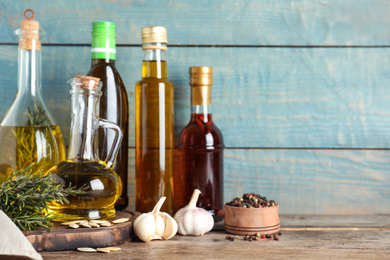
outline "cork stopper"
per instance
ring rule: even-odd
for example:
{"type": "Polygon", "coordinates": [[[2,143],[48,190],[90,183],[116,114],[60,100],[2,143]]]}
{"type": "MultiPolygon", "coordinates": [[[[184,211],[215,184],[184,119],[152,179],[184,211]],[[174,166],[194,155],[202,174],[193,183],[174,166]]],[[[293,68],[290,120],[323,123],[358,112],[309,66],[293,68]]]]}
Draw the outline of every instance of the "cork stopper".
{"type": "Polygon", "coordinates": [[[39,39],[39,22],[34,20],[32,20],[35,16],[35,12],[31,9],[27,9],[24,13],[24,18],[25,16],[26,20],[21,20],[20,22],[21,30],[19,42],[19,49],[30,50],[41,50],[41,43],[39,39]],[[31,15],[30,16],[27,14],[31,13],[31,15]]]}
{"type": "Polygon", "coordinates": [[[91,76],[75,75],[73,81],[75,83],[76,83],[78,88],[89,90],[99,90],[100,88],[100,78],[92,77],[91,76]]]}
{"type": "Polygon", "coordinates": [[[190,67],[189,70],[190,76],[189,83],[191,86],[191,105],[212,105],[212,98],[211,87],[213,83],[212,72],[213,74],[213,67],[190,67]]]}
{"type": "MultiPolygon", "coordinates": [[[[146,27],[142,28],[141,32],[142,34],[142,44],[151,43],[163,43],[167,44],[168,43],[167,38],[167,31],[165,27],[159,26],[149,26],[151,27],[146,27]]],[[[151,45],[153,46],[147,45],[149,46],[142,46],[142,49],[158,49],[167,50],[167,46],[157,45],[151,45]]]]}

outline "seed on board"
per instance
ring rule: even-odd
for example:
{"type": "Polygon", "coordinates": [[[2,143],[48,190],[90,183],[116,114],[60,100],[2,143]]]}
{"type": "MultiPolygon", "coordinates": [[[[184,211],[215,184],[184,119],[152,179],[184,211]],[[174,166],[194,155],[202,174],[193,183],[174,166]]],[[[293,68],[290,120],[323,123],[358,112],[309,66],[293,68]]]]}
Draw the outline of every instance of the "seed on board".
{"type": "Polygon", "coordinates": [[[67,225],[68,226],[72,224],[77,224],[82,221],[78,220],[75,220],[77,221],[64,222],[60,224],[63,225],[67,225]]]}
{"type": "Polygon", "coordinates": [[[77,248],[78,251],[85,252],[97,252],[97,250],[93,248],[85,247],[80,247],[82,248],[77,248]]]}
{"type": "Polygon", "coordinates": [[[112,223],[116,224],[125,222],[129,220],[129,218],[118,218],[120,219],[113,220],[112,223]]]}
{"type": "Polygon", "coordinates": [[[109,222],[106,220],[99,220],[95,219],[97,220],[90,220],[89,223],[92,223],[90,222],[95,223],[99,224],[109,222]]]}
{"type": "Polygon", "coordinates": [[[106,247],[106,249],[109,249],[111,251],[118,251],[122,249],[119,247],[106,247]]]}
{"type": "Polygon", "coordinates": [[[98,252],[109,253],[110,251],[110,249],[108,248],[97,248],[96,251],[98,252]]]}
{"type": "Polygon", "coordinates": [[[69,227],[75,229],[79,228],[79,225],[77,224],[70,224],[69,227]]]}
{"type": "Polygon", "coordinates": [[[91,228],[91,226],[87,223],[89,222],[80,222],[79,225],[87,228],[91,228]]]}
{"type": "Polygon", "coordinates": [[[111,223],[107,221],[108,222],[100,223],[100,226],[104,227],[108,227],[112,225],[111,223]]]}
{"type": "Polygon", "coordinates": [[[100,226],[100,225],[94,222],[89,222],[89,225],[93,228],[99,228],[100,226]]]}

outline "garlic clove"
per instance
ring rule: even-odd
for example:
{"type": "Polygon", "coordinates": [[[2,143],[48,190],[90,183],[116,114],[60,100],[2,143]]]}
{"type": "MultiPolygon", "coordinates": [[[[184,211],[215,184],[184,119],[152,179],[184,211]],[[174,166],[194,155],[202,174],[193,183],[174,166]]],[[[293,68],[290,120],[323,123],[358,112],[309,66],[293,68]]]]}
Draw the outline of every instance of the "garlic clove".
{"type": "Polygon", "coordinates": [[[165,219],[165,229],[163,235],[164,239],[169,239],[173,237],[177,233],[178,229],[178,225],[176,221],[168,214],[166,213],[161,213],[164,215],[165,219]]]}
{"type": "Polygon", "coordinates": [[[134,223],[134,231],[138,237],[140,239],[145,242],[149,241],[154,237],[156,228],[156,224],[154,220],[154,216],[147,213],[146,214],[142,214],[136,218],[135,222],[134,223]]]}

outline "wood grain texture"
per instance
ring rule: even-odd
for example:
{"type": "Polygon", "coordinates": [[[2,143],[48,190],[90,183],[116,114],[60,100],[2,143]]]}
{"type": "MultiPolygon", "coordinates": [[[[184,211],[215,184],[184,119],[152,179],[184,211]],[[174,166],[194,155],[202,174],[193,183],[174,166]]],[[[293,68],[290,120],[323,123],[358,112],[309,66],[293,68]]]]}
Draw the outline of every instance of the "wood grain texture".
{"type": "MultiPolygon", "coordinates": [[[[390,178],[390,151],[360,150],[304,150],[300,149],[294,150],[233,149],[226,149],[224,153],[224,201],[226,202],[240,196],[244,193],[255,192],[279,202],[279,214],[320,214],[324,215],[335,214],[390,214],[390,192],[389,188],[390,178]]],[[[135,149],[129,149],[129,210],[135,210],[135,149]]]]}
{"type": "Polygon", "coordinates": [[[17,28],[25,9],[30,8],[36,10],[36,18],[47,33],[46,42],[52,43],[90,44],[91,22],[99,20],[107,20],[117,23],[117,43],[122,44],[141,44],[140,32],[142,27],[154,25],[166,26],[168,30],[168,39],[171,44],[241,45],[388,45],[390,41],[390,33],[387,29],[390,19],[390,4],[385,0],[363,0],[349,1],[337,0],[333,1],[321,0],[278,1],[274,0],[260,1],[237,1],[233,0],[215,1],[202,0],[196,1],[175,0],[129,1],[125,0],[107,1],[80,1],[76,0],[49,2],[41,0],[19,1],[11,2],[4,0],[0,2],[0,36],[1,42],[14,42],[13,31],[17,28]]]}
{"type": "MultiPolygon", "coordinates": [[[[223,132],[226,147],[352,148],[390,148],[390,99],[388,69],[390,65],[390,48],[249,48],[181,48],[173,47],[168,49],[169,78],[175,85],[175,135],[177,140],[180,132],[187,123],[190,116],[190,88],[188,84],[188,67],[195,65],[206,65],[214,67],[213,105],[213,114],[216,124],[223,132]]],[[[70,102],[69,85],[65,82],[75,74],[85,74],[90,68],[90,47],[80,47],[46,46],[43,50],[43,95],[50,110],[58,122],[67,140],[69,135],[70,117],[70,102]]],[[[137,47],[119,47],[117,65],[127,89],[130,103],[130,147],[134,147],[135,84],[141,77],[141,49],[137,47]]],[[[0,46],[0,66],[5,72],[0,75],[0,115],[4,114],[16,92],[17,66],[17,46],[0,46]]]]}
{"type": "MultiPolygon", "coordinates": [[[[176,236],[170,240],[164,241],[153,241],[149,243],[137,242],[129,242],[121,245],[122,250],[105,254],[90,254],[73,251],[59,252],[42,252],[43,258],[56,260],[63,259],[90,259],[95,256],[101,259],[153,259],[202,259],[289,259],[388,259],[390,236],[390,231],[380,222],[384,219],[380,216],[360,216],[355,218],[351,216],[343,217],[330,215],[321,217],[322,222],[317,230],[307,230],[306,225],[316,224],[317,216],[305,215],[298,215],[294,216],[281,216],[282,234],[279,241],[265,239],[249,242],[244,240],[242,235],[233,242],[225,238],[227,234],[222,230],[214,230],[202,236],[176,236]],[[337,223],[345,223],[340,225],[340,230],[328,230],[323,223],[334,226],[335,218],[337,223]],[[359,230],[360,225],[354,224],[361,221],[369,226],[376,227],[369,230],[359,230]],[[294,223],[288,223],[292,219],[297,219],[294,223]]],[[[385,215],[387,219],[390,215],[385,215]]]]}

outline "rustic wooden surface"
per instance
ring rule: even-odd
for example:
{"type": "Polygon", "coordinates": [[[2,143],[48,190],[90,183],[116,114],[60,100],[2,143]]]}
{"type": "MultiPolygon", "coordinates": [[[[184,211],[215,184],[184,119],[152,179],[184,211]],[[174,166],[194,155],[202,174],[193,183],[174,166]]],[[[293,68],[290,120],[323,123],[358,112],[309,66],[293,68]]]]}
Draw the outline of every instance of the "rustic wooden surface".
{"type": "Polygon", "coordinates": [[[289,216],[281,216],[282,234],[279,241],[272,241],[263,240],[250,242],[243,240],[242,236],[233,242],[225,239],[227,233],[220,229],[200,237],[182,236],[178,235],[167,241],[153,241],[149,243],[137,242],[129,242],[120,246],[123,250],[106,254],[100,253],[82,253],[74,251],[54,252],[42,252],[43,259],[90,259],[94,258],[105,259],[220,259],[330,259],[389,259],[390,251],[390,215],[380,216],[376,215],[364,216],[327,216],[291,215],[289,216]]]}
{"type": "Polygon", "coordinates": [[[72,75],[86,73],[90,66],[90,45],[91,21],[108,20],[117,23],[117,67],[125,82],[130,102],[129,185],[130,209],[134,211],[134,101],[134,83],[141,78],[141,27],[153,25],[167,26],[169,46],[167,54],[169,79],[175,84],[175,139],[189,119],[189,107],[188,66],[205,65],[214,66],[213,107],[213,118],[223,133],[226,146],[225,157],[225,202],[245,192],[257,192],[277,200],[282,206],[280,212],[284,214],[368,214],[375,213],[390,214],[390,107],[389,76],[390,58],[389,3],[385,0],[359,0],[355,1],[329,0],[315,0],[285,1],[277,0],[255,1],[224,0],[212,1],[149,0],[83,1],[74,0],[50,2],[42,0],[14,1],[0,0],[0,115],[4,115],[16,92],[17,66],[17,39],[14,33],[25,9],[32,8],[46,33],[43,43],[43,95],[50,110],[58,122],[67,140],[69,135],[70,117],[70,104],[69,85],[65,83],[72,75]]]}
{"type": "Polygon", "coordinates": [[[55,225],[52,229],[52,231],[41,230],[35,231],[23,231],[24,234],[28,239],[37,251],[53,251],[72,250],[81,247],[104,247],[122,244],[132,239],[131,232],[132,234],[132,225],[136,215],[126,212],[117,212],[115,218],[108,220],[111,222],[116,219],[121,218],[129,218],[130,220],[123,223],[113,224],[109,227],[87,228],[82,227],[75,229],[70,228],[59,223],[55,223],[55,225]]]}

